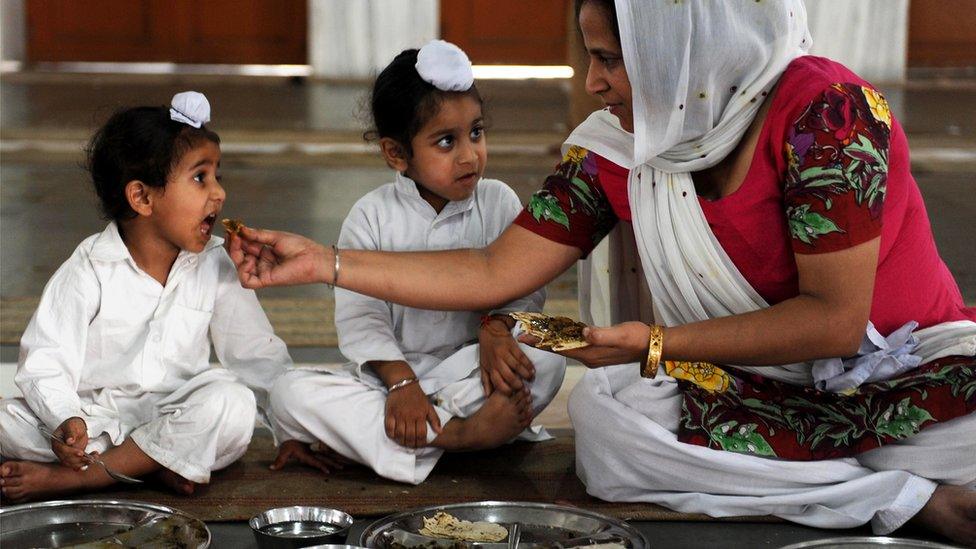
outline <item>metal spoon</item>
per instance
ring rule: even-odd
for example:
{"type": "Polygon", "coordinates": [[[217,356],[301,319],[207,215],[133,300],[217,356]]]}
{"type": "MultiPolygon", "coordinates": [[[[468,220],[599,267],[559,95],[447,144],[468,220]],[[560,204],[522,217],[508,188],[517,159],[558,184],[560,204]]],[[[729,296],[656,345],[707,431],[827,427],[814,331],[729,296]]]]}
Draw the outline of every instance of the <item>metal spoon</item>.
{"type": "MultiPolygon", "coordinates": [[[[142,480],[119,473],[112,470],[101,460],[90,453],[85,453],[85,459],[90,463],[94,463],[100,465],[110,477],[117,481],[130,484],[143,484],[142,480]]],[[[40,432],[51,439],[66,445],[68,444],[63,438],[49,430],[44,425],[39,425],[38,428],[40,432]]]]}
{"type": "Polygon", "coordinates": [[[508,541],[508,549],[517,549],[519,545],[521,533],[520,528],[520,523],[516,522],[511,525],[509,532],[508,541]]]}

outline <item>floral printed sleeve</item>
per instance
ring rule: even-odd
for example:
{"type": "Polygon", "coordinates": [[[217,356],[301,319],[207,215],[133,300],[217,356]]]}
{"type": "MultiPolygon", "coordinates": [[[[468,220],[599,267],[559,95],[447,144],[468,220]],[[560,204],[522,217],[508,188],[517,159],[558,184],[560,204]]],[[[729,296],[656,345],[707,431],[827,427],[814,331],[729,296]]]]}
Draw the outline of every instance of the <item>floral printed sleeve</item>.
{"type": "Polygon", "coordinates": [[[550,240],[577,247],[582,250],[584,258],[607,235],[617,222],[617,218],[600,183],[595,153],[574,145],[568,151],[554,173],[547,178],[542,189],[534,193],[526,207],[516,219],[515,223],[550,240]]]}
{"type": "Polygon", "coordinates": [[[891,117],[887,102],[877,90],[855,84],[832,84],[802,111],[790,127],[785,147],[788,169],[784,190],[785,207],[794,252],[804,254],[831,252],[852,247],[877,237],[881,232],[883,204],[886,190],[891,117]]]}

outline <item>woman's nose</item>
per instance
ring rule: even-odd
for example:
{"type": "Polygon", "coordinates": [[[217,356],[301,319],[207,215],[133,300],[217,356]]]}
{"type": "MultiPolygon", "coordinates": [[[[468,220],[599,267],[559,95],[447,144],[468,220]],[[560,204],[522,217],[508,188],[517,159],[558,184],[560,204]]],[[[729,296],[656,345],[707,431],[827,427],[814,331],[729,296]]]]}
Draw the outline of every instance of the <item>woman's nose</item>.
{"type": "Polygon", "coordinates": [[[585,84],[585,90],[589,95],[596,96],[607,90],[608,87],[607,82],[602,73],[602,69],[598,64],[596,60],[591,59],[591,60],[588,66],[585,84]]]}

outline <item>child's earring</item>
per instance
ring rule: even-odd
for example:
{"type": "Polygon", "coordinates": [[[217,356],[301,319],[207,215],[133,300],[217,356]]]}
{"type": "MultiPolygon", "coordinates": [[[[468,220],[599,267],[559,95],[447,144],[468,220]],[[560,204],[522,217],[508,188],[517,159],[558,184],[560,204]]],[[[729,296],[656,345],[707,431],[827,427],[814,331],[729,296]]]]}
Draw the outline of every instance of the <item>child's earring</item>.
{"type": "Polygon", "coordinates": [[[125,191],[125,196],[131,209],[139,215],[146,216],[152,214],[152,201],[149,191],[149,187],[139,180],[133,180],[126,184],[125,191]]]}
{"type": "Polygon", "coordinates": [[[408,168],[406,152],[401,144],[392,138],[385,137],[380,139],[379,143],[384,159],[390,168],[402,173],[408,168]]]}

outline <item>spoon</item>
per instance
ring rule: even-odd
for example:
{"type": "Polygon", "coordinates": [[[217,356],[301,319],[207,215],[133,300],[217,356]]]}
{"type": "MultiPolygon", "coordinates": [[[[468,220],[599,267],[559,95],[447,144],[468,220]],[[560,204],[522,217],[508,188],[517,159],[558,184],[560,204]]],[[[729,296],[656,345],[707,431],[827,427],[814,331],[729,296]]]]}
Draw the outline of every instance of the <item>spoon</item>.
{"type": "MultiPolygon", "coordinates": [[[[100,459],[89,453],[85,453],[85,459],[90,463],[94,463],[100,465],[110,477],[117,481],[130,484],[141,484],[145,481],[116,472],[111,469],[100,459]]],[[[40,432],[51,439],[66,445],[68,443],[61,437],[49,430],[44,425],[39,425],[38,428],[40,432]]]]}

